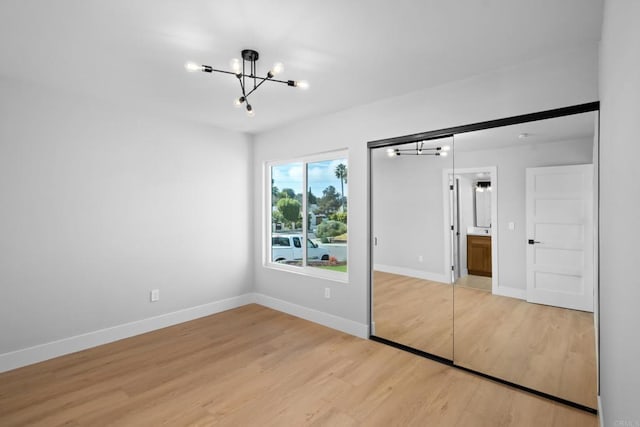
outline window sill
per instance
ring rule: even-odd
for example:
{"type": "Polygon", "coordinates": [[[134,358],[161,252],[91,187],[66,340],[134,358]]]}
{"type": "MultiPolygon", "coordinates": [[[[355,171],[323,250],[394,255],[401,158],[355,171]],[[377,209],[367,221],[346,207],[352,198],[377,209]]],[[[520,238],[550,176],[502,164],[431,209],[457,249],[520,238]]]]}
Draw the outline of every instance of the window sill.
{"type": "Polygon", "coordinates": [[[270,262],[265,263],[262,267],[274,270],[297,274],[312,278],[334,281],[335,282],[347,284],[349,283],[349,272],[347,271],[346,273],[327,270],[321,268],[304,266],[296,266],[270,262]]]}

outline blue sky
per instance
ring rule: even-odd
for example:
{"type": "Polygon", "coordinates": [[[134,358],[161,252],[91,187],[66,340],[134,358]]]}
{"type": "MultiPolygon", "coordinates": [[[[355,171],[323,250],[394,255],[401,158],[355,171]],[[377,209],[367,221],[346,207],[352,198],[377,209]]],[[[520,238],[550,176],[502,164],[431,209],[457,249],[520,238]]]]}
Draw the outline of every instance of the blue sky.
{"type": "MultiPolygon", "coordinates": [[[[309,172],[308,175],[308,185],[315,196],[322,197],[322,191],[330,185],[334,186],[337,192],[341,191],[340,179],[336,178],[335,173],[335,169],[338,164],[342,163],[348,166],[347,159],[337,159],[318,162],[308,163],[309,172]]],[[[273,185],[277,186],[280,190],[287,188],[291,188],[297,193],[302,193],[303,163],[289,163],[291,164],[280,165],[272,167],[272,173],[273,185]]],[[[344,187],[345,196],[348,196],[348,183],[344,187]]]]}

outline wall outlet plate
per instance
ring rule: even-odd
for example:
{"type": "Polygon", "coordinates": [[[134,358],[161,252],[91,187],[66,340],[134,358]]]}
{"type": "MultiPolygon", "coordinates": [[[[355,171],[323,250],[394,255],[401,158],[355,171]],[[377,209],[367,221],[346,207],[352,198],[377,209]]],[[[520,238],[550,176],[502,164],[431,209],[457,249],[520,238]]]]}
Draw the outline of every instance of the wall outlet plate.
{"type": "Polygon", "coordinates": [[[150,292],[150,298],[151,302],[155,302],[159,301],[159,289],[155,289],[150,292]]]}
{"type": "Polygon", "coordinates": [[[330,299],[331,297],[331,289],[327,287],[328,288],[325,288],[324,296],[326,299],[330,299]]]}

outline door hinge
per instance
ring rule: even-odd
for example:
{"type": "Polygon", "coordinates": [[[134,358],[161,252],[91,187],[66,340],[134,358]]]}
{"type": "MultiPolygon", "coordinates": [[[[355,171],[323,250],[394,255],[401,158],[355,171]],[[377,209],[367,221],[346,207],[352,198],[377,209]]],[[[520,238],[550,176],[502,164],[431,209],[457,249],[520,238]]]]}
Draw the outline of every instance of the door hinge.
{"type": "Polygon", "coordinates": [[[450,227],[451,231],[455,230],[454,229],[454,227],[452,224],[450,227]]]}
{"type": "Polygon", "coordinates": [[[454,190],[454,186],[452,185],[450,185],[449,188],[450,190],[454,190]]]}
{"type": "Polygon", "coordinates": [[[453,271],[455,271],[455,269],[453,265],[451,267],[452,272],[453,271]]]}

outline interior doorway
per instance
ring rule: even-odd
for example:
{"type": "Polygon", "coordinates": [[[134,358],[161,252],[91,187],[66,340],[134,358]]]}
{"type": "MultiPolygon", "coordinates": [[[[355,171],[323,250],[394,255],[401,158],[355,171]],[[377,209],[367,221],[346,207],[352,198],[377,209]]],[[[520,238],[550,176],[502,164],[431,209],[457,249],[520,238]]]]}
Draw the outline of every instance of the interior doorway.
{"type": "Polygon", "coordinates": [[[447,200],[445,216],[448,222],[445,244],[449,249],[451,260],[451,281],[456,284],[492,292],[498,287],[498,263],[497,216],[497,195],[498,191],[497,170],[496,166],[487,166],[452,170],[445,171],[444,190],[447,200]]]}

